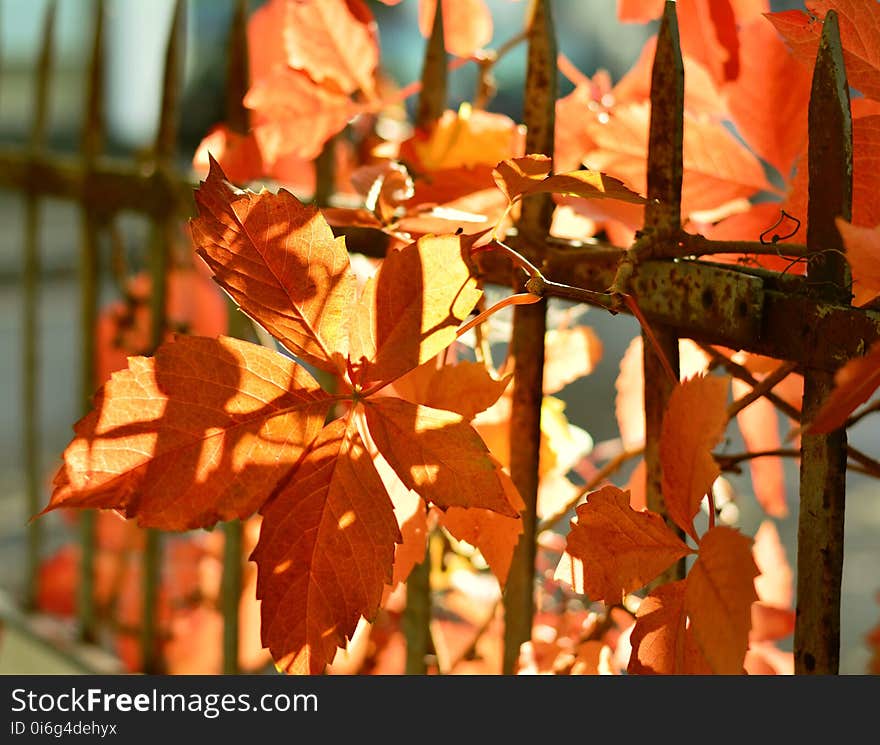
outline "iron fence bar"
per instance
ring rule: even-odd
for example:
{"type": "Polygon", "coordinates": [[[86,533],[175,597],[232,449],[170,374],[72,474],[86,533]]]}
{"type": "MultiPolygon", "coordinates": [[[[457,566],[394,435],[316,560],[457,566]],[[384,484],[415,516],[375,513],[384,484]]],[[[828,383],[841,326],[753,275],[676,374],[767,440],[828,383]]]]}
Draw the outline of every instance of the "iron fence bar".
{"type": "MultiPolygon", "coordinates": [[[[240,673],[239,660],[240,634],[239,610],[242,594],[244,524],[238,519],[223,524],[224,541],[220,609],[223,619],[223,656],[222,668],[224,674],[236,674],[240,673]]],[[[226,121],[231,131],[244,135],[249,132],[249,113],[242,103],[249,85],[249,75],[247,30],[248,0],[236,0],[229,36],[229,53],[226,84],[226,121]]],[[[229,320],[228,331],[231,336],[246,339],[250,337],[248,319],[230,299],[228,305],[229,320]]]]}
{"type": "MultiPolygon", "coordinates": [[[[39,355],[40,335],[40,287],[41,261],[39,241],[40,200],[37,194],[30,193],[25,196],[23,271],[22,282],[22,442],[26,484],[27,511],[30,517],[37,514],[42,508],[41,439],[39,391],[42,368],[39,355]]],[[[33,119],[28,145],[30,153],[35,153],[45,148],[48,123],[49,89],[53,59],[54,30],[58,4],[53,0],[47,6],[43,20],[37,68],[33,119]]],[[[28,608],[35,608],[44,531],[44,527],[38,519],[28,523],[25,603],[28,608]]]]}
{"type": "MultiPolygon", "coordinates": [[[[430,577],[431,557],[427,547],[424,559],[412,568],[406,583],[406,604],[401,623],[406,643],[405,674],[425,675],[428,670],[428,655],[435,653],[431,632],[432,601],[430,577]]],[[[415,124],[417,128],[426,131],[430,130],[445,111],[447,99],[447,62],[442,3],[437,3],[430,36],[426,45],[421,76],[422,87],[419,93],[415,124]]]]}
{"type": "MultiPolygon", "coordinates": [[[[794,645],[796,674],[837,674],[839,669],[841,583],[844,551],[844,519],[847,437],[845,426],[825,435],[803,433],[801,442],[800,503],[798,522],[797,561],[797,614],[794,645]]],[[[811,252],[806,276],[816,296],[842,304],[850,302],[850,275],[841,238],[835,224],[835,217],[851,218],[852,198],[852,122],[847,81],[836,11],[829,11],[825,18],[813,75],[809,111],[809,193],[807,245],[811,252]]],[[[834,388],[834,372],[807,368],[804,375],[803,421],[808,421],[834,388]]],[[[806,327],[801,331],[815,346],[826,342],[806,327]]]]}
{"type": "MultiPolygon", "coordinates": [[[[96,383],[96,331],[98,314],[99,250],[99,220],[90,201],[85,198],[81,203],[81,239],[79,269],[80,297],[80,395],[82,414],[89,410],[96,383]]],[[[81,141],[83,165],[87,181],[96,159],[103,149],[105,140],[103,85],[104,59],[104,0],[95,0],[94,11],[95,22],[86,91],[86,113],[81,141]]],[[[94,642],[97,638],[97,622],[95,604],[96,511],[85,510],[80,513],[80,538],[81,559],[77,592],[77,616],[80,639],[94,642]]]]}
{"type": "MultiPolygon", "coordinates": [[[[158,129],[154,146],[154,162],[157,171],[173,171],[176,150],[179,116],[179,102],[183,62],[184,24],[186,8],[185,0],[176,0],[165,54],[162,95],[158,129]]],[[[165,215],[154,216],[150,246],[150,286],[151,352],[155,351],[163,340],[167,329],[167,307],[168,273],[171,268],[172,248],[177,227],[174,203],[169,203],[165,215]]],[[[156,673],[162,669],[162,660],[158,646],[157,605],[162,559],[162,535],[158,530],[146,530],[143,564],[141,647],[143,673],[156,673]]]]}
{"type": "MultiPolygon", "coordinates": [[[[503,674],[513,674],[517,669],[521,645],[531,639],[534,608],[538,478],[541,434],[540,424],[543,399],[544,344],[546,330],[547,298],[543,298],[539,303],[514,307],[510,354],[515,363],[509,428],[511,476],[526,506],[522,513],[522,532],[514,552],[503,596],[504,630],[503,674]]],[[[523,118],[526,129],[526,153],[540,153],[552,157],[554,153],[555,108],[557,93],[557,50],[550,0],[531,0],[527,13],[527,36],[528,46],[523,118]]],[[[534,264],[540,266],[543,262],[543,244],[549,234],[554,204],[549,194],[527,196],[523,201],[517,225],[519,250],[534,264]]],[[[513,279],[514,288],[519,292],[524,288],[522,276],[513,279]]]]}
{"type": "MultiPolygon", "coordinates": [[[[681,225],[681,201],[683,170],[683,137],[684,73],[675,3],[667,0],[658,34],[653,65],[650,95],[651,105],[647,168],[647,203],[645,207],[644,232],[660,234],[677,232],[681,225]]],[[[679,376],[679,337],[675,330],[665,324],[654,324],[652,328],[656,349],[648,333],[642,329],[645,427],[646,498],[648,508],[662,515],[672,529],[683,537],[683,533],[668,517],[662,492],[662,470],[659,450],[663,419],[670,396],[679,376]],[[664,368],[661,355],[665,356],[676,379],[672,381],[664,368]]],[[[655,584],[681,579],[686,572],[683,558],[658,577],[655,584]]]]}

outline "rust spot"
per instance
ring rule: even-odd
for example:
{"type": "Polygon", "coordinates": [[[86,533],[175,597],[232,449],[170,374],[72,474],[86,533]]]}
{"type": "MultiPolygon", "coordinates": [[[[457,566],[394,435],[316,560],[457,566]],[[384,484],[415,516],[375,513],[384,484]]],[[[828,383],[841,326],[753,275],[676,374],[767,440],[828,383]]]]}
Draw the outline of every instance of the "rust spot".
{"type": "Polygon", "coordinates": [[[816,662],[815,658],[811,653],[807,652],[804,656],[804,661],[806,669],[810,672],[814,671],[816,666],[816,662]]]}
{"type": "Polygon", "coordinates": [[[715,301],[715,297],[714,292],[712,288],[706,288],[702,293],[701,297],[701,301],[704,308],[708,310],[712,307],[715,301]]]}

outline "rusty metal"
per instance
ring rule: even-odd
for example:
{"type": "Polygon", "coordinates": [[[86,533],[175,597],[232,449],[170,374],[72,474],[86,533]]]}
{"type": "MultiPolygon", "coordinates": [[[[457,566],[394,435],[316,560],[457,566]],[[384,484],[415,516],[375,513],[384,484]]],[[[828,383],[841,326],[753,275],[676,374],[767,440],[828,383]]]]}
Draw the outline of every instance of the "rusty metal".
{"type": "MultiPolygon", "coordinates": [[[[39,423],[39,385],[42,368],[38,353],[40,342],[39,284],[41,269],[39,238],[40,226],[40,200],[38,194],[28,193],[25,199],[25,234],[22,275],[22,387],[22,441],[28,513],[30,517],[40,512],[42,499],[42,475],[40,459],[41,433],[39,423]]],[[[48,121],[49,87],[53,55],[54,33],[57,5],[54,0],[47,7],[43,23],[38,61],[34,112],[29,141],[29,150],[32,155],[45,148],[48,121]]],[[[43,539],[43,527],[35,520],[29,523],[27,538],[27,581],[25,605],[32,608],[35,603],[43,539]]]]}
{"type": "MultiPolygon", "coordinates": [[[[683,136],[684,70],[680,47],[675,2],[666,2],[657,40],[652,70],[650,119],[647,172],[647,199],[643,234],[677,233],[681,224],[681,195],[683,171],[683,136]]],[[[674,328],[652,319],[651,333],[642,330],[645,428],[646,497],[648,508],[663,516],[672,529],[683,536],[683,532],[667,517],[662,488],[662,471],[659,449],[664,414],[679,374],[679,338],[674,328]],[[671,379],[663,362],[664,357],[676,379],[671,379]]],[[[674,276],[668,275],[670,281],[668,287],[676,286],[674,293],[649,293],[650,304],[660,308],[662,315],[669,315],[672,310],[688,310],[693,284],[678,285],[674,276]],[[676,298],[671,309],[662,303],[669,300],[673,294],[676,298]]],[[[664,285],[644,270],[637,268],[635,276],[642,279],[640,284],[631,282],[631,288],[640,306],[649,304],[642,299],[644,290],[661,289],[664,285]]],[[[664,572],[654,583],[660,583],[684,578],[686,565],[682,559],[664,572]]],[[[714,290],[704,289],[699,301],[704,310],[715,305],[714,290]]]]}
{"type": "MultiPolygon", "coordinates": [[[[227,675],[239,673],[240,624],[239,611],[242,594],[243,576],[244,526],[240,520],[223,523],[224,542],[223,555],[223,569],[220,592],[220,609],[223,620],[223,653],[222,672],[227,675]]],[[[248,134],[250,113],[242,103],[249,86],[249,69],[247,39],[248,0],[237,0],[235,6],[229,34],[226,86],[226,123],[231,131],[243,135],[248,134]]],[[[249,320],[230,299],[227,306],[229,314],[228,331],[230,336],[247,339],[253,336],[249,320]]]]}
{"type": "MultiPolygon", "coordinates": [[[[503,673],[516,673],[521,645],[530,639],[534,608],[538,473],[541,434],[540,425],[543,395],[544,342],[546,330],[547,299],[534,304],[515,306],[510,350],[514,366],[510,430],[510,474],[525,504],[522,514],[523,532],[514,551],[503,599],[505,624],[503,662],[503,673]]],[[[553,156],[554,147],[555,105],[557,91],[556,42],[550,0],[532,0],[527,15],[528,52],[524,104],[524,123],[526,127],[526,152],[553,156]]],[[[548,194],[527,196],[523,201],[517,228],[523,242],[519,244],[526,257],[540,263],[543,241],[549,233],[554,205],[548,194]]],[[[522,279],[514,279],[514,290],[521,291],[522,279]]]]}
{"type": "MultiPolygon", "coordinates": [[[[80,300],[80,392],[82,414],[89,410],[96,383],[96,333],[98,316],[99,278],[99,235],[100,217],[96,214],[93,202],[83,201],[81,205],[81,242],[79,268],[80,300]]],[[[94,11],[95,23],[86,92],[86,112],[81,143],[84,170],[88,179],[96,159],[103,150],[105,137],[103,83],[104,61],[104,0],[95,0],[94,11]]],[[[98,634],[95,597],[96,512],[86,509],[80,516],[80,535],[81,559],[77,592],[77,614],[80,638],[85,641],[95,641],[98,634]]]]}
{"type": "MultiPolygon", "coordinates": [[[[153,160],[157,171],[171,171],[176,150],[179,119],[179,104],[184,54],[183,49],[186,0],[176,0],[165,56],[162,95],[158,128],[153,151],[153,160]]],[[[172,266],[172,248],[178,223],[170,205],[167,212],[153,223],[150,244],[149,270],[150,276],[150,346],[153,351],[161,344],[167,329],[167,308],[168,274],[172,266]]],[[[162,659],[158,643],[158,592],[161,579],[162,549],[161,532],[149,528],[145,536],[142,569],[142,610],[140,644],[142,670],[147,674],[161,672],[162,659]]]]}
{"type": "MultiPolygon", "coordinates": [[[[801,467],[797,554],[797,613],[794,644],[795,670],[797,674],[837,674],[839,665],[841,587],[844,551],[844,519],[847,435],[845,426],[825,435],[804,433],[801,439],[801,467]]],[[[809,194],[807,244],[810,254],[806,276],[814,295],[840,303],[849,302],[849,269],[843,253],[844,246],[834,221],[838,215],[850,220],[852,204],[852,122],[847,81],[836,13],[830,10],[825,18],[813,75],[809,112],[809,194]]],[[[833,371],[806,369],[804,376],[803,420],[809,421],[835,386],[833,371]]],[[[824,339],[812,337],[813,344],[824,344],[824,339]]]]}
{"type": "MultiPolygon", "coordinates": [[[[428,657],[435,653],[431,630],[432,607],[433,603],[430,578],[431,568],[431,553],[426,550],[425,558],[411,570],[406,587],[406,605],[401,621],[402,629],[406,642],[405,674],[422,675],[428,673],[428,657]]],[[[421,77],[421,86],[416,113],[416,127],[424,131],[430,130],[445,111],[447,100],[448,73],[446,63],[445,34],[443,22],[443,3],[437,3],[430,36],[426,46],[421,77]]]]}
{"type": "Polygon", "coordinates": [[[447,77],[446,54],[443,21],[443,3],[437,1],[431,34],[427,43],[421,77],[421,88],[416,115],[416,126],[426,128],[440,117],[445,109],[447,100],[447,77]]]}

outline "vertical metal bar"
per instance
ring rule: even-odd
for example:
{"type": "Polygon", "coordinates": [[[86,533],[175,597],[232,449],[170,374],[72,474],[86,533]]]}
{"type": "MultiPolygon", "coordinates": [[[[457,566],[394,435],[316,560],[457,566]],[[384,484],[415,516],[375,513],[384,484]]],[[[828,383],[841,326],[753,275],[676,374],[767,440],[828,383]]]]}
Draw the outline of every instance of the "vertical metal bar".
{"type": "Polygon", "coordinates": [[[446,107],[447,95],[447,64],[443,23],[442,2],[437,2],[431,35],[426,46],[421,78],[422,87],[420,92],[416,116],[416,125],[420,128],[427,128],[441,116],[446,107]]]}
{"type": "MultiPolygon", "coordinates": [[[[42,271],[39,244],[40,201],[36,193],[30,192],[25,197],[25,233],[22,286],[22,378],[23,392],[22,441],[28,513],[33,516],[40,511],[42,499],[40,454],[41,436],[39,421],[39,387],[41,368],[38,350],[40,341],[39,324],[40,275],[42,271]]],[[[47,7],[42,29],[37,71],[34,115],[29,141],[30,155],[36,158],[45,145],[48,119],[49,87],[53,58],[53,42],[57,3],[53,0],[47,7]]],[[[28,526],[27,581],[25,602],[27,607],[33,607],[35,603],[43,535],[42,521],[34,520],[28,526]]]]}
{"type": "MultiPolygon", "coordinates": [[[[81,206],[81,242],[79,268],[80,296],[80,399],[83,413],[89,410],[96,382],[96,352],[95,343],[98,312],[99,251],[98,242],[99,238],[98,217],[86,188],[86,197],[81,206]]],[[[88,75],[86,98],[86,113],[81,141],[85,178],[88,183],[97,158],[104,148],[104,113],[103,90],[104,55],[104,0],[95,0],[94,7],[95,26],[88,75]]],[[[97,636],[97,627],[94,592],[95,586],[94,571],[96,543],[96,513],[85,509],[80,515],[80,536],[81,552],[80,581],[77,590],[77,613],[80,639],[93,642],[97,636]]]]}
{"type": "MultiPolygon", "coordinates": [[[[402,620],[402,627],[406,642],[407,650],[404,673],[414,675],[427,674],[427,657],[434,651],[430,627],[432,611],[430,576],[431,563],[430,552],[426,552],[424,560],[413,568],[406,582],[407,603],[402,620]]],[[[416,117],[416,127],[422,130],[429,130],[442,115],[446,107],[447,85],[447,72],[442,10],[442,2],[437,2],[431,35],[426,47],[421,80],[422,86],[419,96],[416,117]]]]}
{"type": "MultiPolygon", "coordinates": [[[[503,669],[504,675],[516,673],[521,645],[531,639],[534,608],[538,474],[541,432],[540,425],[543,394],[544,344],[546,329],[547,300],[538,303],[515,307],[511,343],[514,368],[510,430],[510,466],[512,478],[526,505],[522,514],[523,531],[514,553],[503,598],[505,618],[503,669]]],[[[557,49],[550,0],[531,0],[527,17],[528,52],[524,104],[524,122],[527,129],[526,153],[554,156],[555,107],[557,91],[557,49]]],[[[517,227],[519,239],[516,247],[531,261],[540,267],[543,257],[543,246],[549,233],[554,206],[549,194],[529,196],[523,200],[517,227]]],[[[522,277],[514,281],[516,291],[522,291],[522,277]]]]}
{"type": "MultiPolygon", "coordinates": [[[[159,123],[154,149],[155,168],[165,172],[172,168],[177,142],[179,115],[179,103],[183,61],[184,28],[186,5],[184,0],[176,0],[164,63],[163,89],[159,123]]],[[[154,352],[163,341],[167,325],[167,282],[171,264],[171,252],[176,226],[175,204],[168,204],[166,215],[153,225],[150,250],[151,297],[150,302],[151,330],[151,347],[154,352]]],[[[161,534],[155,530],[148,530],[145,540],[143,567],[141,646],[143,673],[158,673],[163,665],[158,645],[157,608],[161,561],[161,534]]]]}
{"type": "MultiPolygon", "coordinates": [[[[801,447],[800,498],[797,551],[797,613],[794,642],[795,674],[837,674],[839,667],[841,582],[844,552],[844,516],[847,437],[845,427],[824,435],[802,434],[801,447]]],[[[834,221],[838,215],[850,220],[852,201],[852,123],[847,80],[835,10],[826,14],[813,75],[809,112],[809,192],[807,246],[810,254],[807,272],[812,291],[821,298],[845,304],[850,303],[849,269],[843,253],[844,247],[834,221]]],[[[833,387],[834,373],[808,369],[804,371],[803,421],[809,421],[833,387]]],[[[802,332],[809,336],[812,330],[806,327],[802,332]]]]}
{"type": "MultiPolygon", "coordinates": [[[[648,151],[647,184],[648,203],[645,209],[645,231],[677,230],[681,223],[681,198],[683,167],[683,133],[684,77],[675,3],[667,0],[659,31],[652,71],[651,97],[651,114],[648,151]]],[[[652,342],[643,331],[644,400],[646,427],[645,451],[647,506],[665,517],[666,513],[661,487],[662,475],[659,454],[659,445],[663,418],[675,381],[670,379],[652,342]]],[[[679,370],[678,337],[669,329],[658,324],[652,327],[657,344],[677,377],[679,370]]],[[[670,567],[654,584],[682,578],[685,572],[684,561],[670,567]]],[[[667,519],[671,527],[679,532],[676,526],[667,519]]]]}
{"type": "Polygon", "coordinates": [[[241,134],[247,134],[250,127],[249,111],[242,103],[249,87],[249,67],[247,33],[248,9],[248,0],[236,0],[229,36],[225,107],[227,124],[232,131],[241,134]]]}
{"type": "Polygon", "coordinates": [[[315,190],[313,196],[313,203],[320,208],[328,206],[335,189],[335,158],[337,135],[334,135],[324,143],[322,151],[314,160],[315,174],[315,190]]]}
{"type": "MultiPolygon", "coordinates": [[[[223,570],[221,589],[221,611],[223,618],[223,674],[236,674],[240,672],[238,655],[240,636],[239,610],[242,591],[243,555],[243,526],[241,521],[229,521],[223,525],[224,537],[223,570]]],[[[249,85],[249,71],[246,27],[248,8],[248,0],[237,0],[230,30],[226,93],[226,121],[231,130],[240,134],[247,134],[249,127],[249,113],[242,103],[249,85]]],[[[231,300],[228,307],[229,318],[228,331],[231,336],[244,339],[250,337],[248,320],[231,300]]]]}
{"type": "Polygon", "coordinates": [[[224,623],[223,630],[223,674],[233,675],[240,673],[238,652],[240,637],[239,610],[242,591],[243,557],[243,524],[239,521],[231,521],[223,524],[224,536],[223,570],[221,586],[221,611],[224,623]]]}

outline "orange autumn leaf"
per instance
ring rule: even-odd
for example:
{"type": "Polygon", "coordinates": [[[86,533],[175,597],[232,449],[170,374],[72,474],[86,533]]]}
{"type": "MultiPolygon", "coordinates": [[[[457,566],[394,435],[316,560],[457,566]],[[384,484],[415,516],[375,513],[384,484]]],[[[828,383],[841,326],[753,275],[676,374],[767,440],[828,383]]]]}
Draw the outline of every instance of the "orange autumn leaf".
{"type": "Polygon", "coordinates": [[[617,5],[617,14],[618,20],[624,23],[645,23],[661,16],[665,5],[665,0],[618,0],[617,5]]]}
{"type": "Polygon", "coordinates": [[[601,359],[603,351],[603,344],[593,329],[587,326],[578,326],[571,328],[550,329],[545,336],[544,393],[549,394],[557,393],[570,383],[582,377],[590,374],[601,359]]]}
{"type": "Polygon", "coordinates": [[[684,604],[687,579],[664,584],[654,589],[640,604],[636,614],[636,622],[630,637],[632,651],[627,669],[628,674],[674,675],[679,674],[703,675],[711,674],[711,669],[696,641],[692,628],[688,627],[684,604]]]}
{"type": "Polygon", "coordinates": [[[474,429],[460,414],[411,403],[397,397],[367,398],[364,406],[368,428],[377,448],[405,485],[442,509],[454,506],[485,508],[510,517],[518,517],[518,512],[508,501],[506,484],[501,477],[501,470],[474,429]]]}
{"type": "Polygon", "coordinates": [[[755,582],[756,591],[760,601],[781,607],[791,607],[793,600],[793,573],[787,558],[785,549],[773,521],[763,520],[756,533],[752,550],[755,561],[760,573],[755,582]]]}
{"type": "Polygon", "coordinates": [[[176,530],[210,526],[218,521],[247,517],[258,510],[268,494],[287,476],[323,424],[329,400],[307,371],[271,350],[230,338],[211,339],[182,336],[161,347],[154,358],[132,357],[127,370],[115,373],[97,394],[93,410],[75,425],[75,437],[64,452],[64,464],[55,478],[55,488],[45,512],[64,506],[117,509],[128,517],[136,517],[140,526],[176,530]]]}
{"type": "Polygon", "coordinates": [[[376,452],[373,456],[376,469],[391,500],[402,539],[395,545],[393,573],[391,584],[395,588],[400,582],[405,582],[414,567],[425,559],[428,531],[426,505],[419,495],[404,484],[384,458],[376,452]]]}
{"type": "Polygon", "coordinates": [[[822,30],[822,22],[827,12],[832,9],[837,12],[845,67],[849,84],[871,98],[880,100],[880,22],[880,7],[877,3],[860,0],[807,0],[805,4],[808,12],[793,10],[767,14],[767,17],[786,41],[797,59],[811,69],[814,63],[822,30]]]}
{"type": "Polygon", "coordinates": [[[589,199],[612,199],[633,204],[644,204],[645,199],[628,188],[619,180],[600,172],[584,169],[550,175],[551,159],[543,155],[529,155],[500,162],[492,173],[498,186],[512,203],[528,194],[545,193],[552,193],[589,199]]]}
{"type": "Polygon", "coordinates": [[[835,221],[844,243],[847,259],[852,270],[854,295],[853,304],[859,306],[868,303],[880,294],[880,224],[873,228],[859,227],[838,216],[835,221]]]}
{"type": "Polygon", "coordinates": [[[727,423],[726,404],[730,378],[726,376],[696,376],[681,383],[673,389],[663,420],[660,443],[660,458],[662,469],[662,491],[669,515],[684,531],[697,540],[693,522],[702,500],[721,471],[712,455],[712,450],[722,437],[727,423]]]}
{"type": "MultiPolygon", "coordinates": [[[[716,208],[737,198],[750,196],[760,191],[772,191],[759,161],[721,123],[695,117],[685,112],[684,131],[684,170],[682,198],[682,214],[716,208]]],[[[650,110],[647,101],[620,105],[600,116],[586,112],[584,126],[595,145],[593,150],[587,153],[584,162],[589,167],[620,179],[630,188],[639,193],[646,193],[646,158],[650,110]]]]}
{"type": "MultiPolygon", "coordinates": [[[[523,521],[518,518],[512,518],[489,510],[474,508],[451,507],[440,517],[440,522],[456,539],[464,541],[479,549],[502,588],[506,583],[514,551],[523,532],[523,521]]],[[[498,475],[504,486],[508,500],[518,513],[525,509],[525,504],[509,477],[499,466],[498,475]]]]}
{"type": "MultiPolygon", "coordinates": [[[[451,54],[460,57],[469,57],[491,41],[493,32],[492,16],[484,0],[442,0],[443,26],[446,50],[451,54]]],[[[419,13],[419,27],[423,36],[430,37],[436,12],[437,0],[420,0],[419,13]]]]}
{"type": "Polygon", "coordinates": [[[329,85],[318,85],[306,73],[286,67],[280,67],[264,78],[257,79],[244,97],[244,105],[253,112],[253,130],[265,167],[272,168],[281,157],[291,155],[306,159],[317,158],[328,140],[343,129],[363,106],[355,104],[348,95],[329,85]]]}
{"type": "MultiPolygon", "coordinates": [[[[781,445],[777,413],[774,404],[766,398],[760,397],[738,412],[735,417],[747,449],[752,452],[770,451],[779,449],[781,445]]],[[[750,458],[749,467],[753,488],[758,502],[767,514],[773,517],[784,518],[788,513],[783,463],[779,456],[750,458]]],[[[732,382],[733,397],[739,398],[749,393],[752,389],[751,385],[735,378],[732,382]]]]}
{"type": "Polygon", "coordinates": [[[866,351],[865,355],[850,360],[835,373],[835,386],[810,423],[806,431],[810,434],[820,434],[829,432],[843,425],[850,414],[861,404],[868,400],[880,384],[880,342],[876,342],[866,351]]]}
{"type": "Polygon", "coordinates": [[[234,132],[226,124],[219,124],[211,129],[202,140],[193,157],[192,166],[198,179],[205,179],[210,171],[210,162],[211,158],[217,161],[227,178],[234,184],[243,185],[250,181],[262,178],[271,178],[298,192],[313,193],[315,186],[315,173],[313,161],[289,155],[278,157],[270,167],[264,162],[260,146],[253,131],[245,135],[234,132]]]}
{"type": "Polygon", "coordinates": [[[853,121],[853,195],[852,224],[868,227],[880,225],[880,201],[876,197],[877,164],[880,160],[880,114],[873,114],[855,117],[853,121]]]}
{"type": "Polygon", "coordinates": [[[191,232],[198,252],[211,268],[217,281],[243,309],[294,354],[325,370],[345,371],[349,311],[354,299],[355,282],[343,239],[334,237],[331,228],[315,207],[304,205],[283,188],[276,194],[239,191],[226,180],[218,164],[212,162],[211,172],[196,193],[199,216],[191,221],[191,232]]]}
{"type": "Polygon", "coordinates": [[[795,611],[789,608],[783,608],[760,601],[754,601],[751,606],[750,617],[751,628],[749,634],[750,644],[776,640],[785,638],[794,632],[796,616],[795,611]]]}
{"type": "Polygon", "coordinates": [[[731,118],[742,136],[755,152],[779,171],[783,178],[789,178],[796,157],[805,149],[807,140],[807,112],[811,82],[810,71],[794,59],[771,25],[763,18],[757,18],[740,32],[741,60],[740,76],[724,85],[723,93],[731,118]],[[765,105],[772,100],[773,106],[765,105]]]}
{"type": "MultiPolygon", "coordinates": [[[[128,370],[116,374],[99,395],[96,408],[78,426],[47,511],[62,505],[114,508],[146,525],[176,530],[209,526],[219,519],[242,518],[258,509],[264,516],[255,559],[260,577],[263,639],[281,668],[297,672],[319,671],[331,660],[362,617],[374,614],[386,585],[394,581],[392,562],[400,535],[397,515],[365,443],[375,443],[405,487],[437,505],[496,510],[516,520],[510,482],[462,414],[387,397],[381,391],[387,380],[367,391],[352,380],[356,370],[348,353],[348,319],[359,309],[375,322],[373,365],[401,377],[419,363],[419,354],[437,355],[479,297],[460,236],[434,238],[404,246],[386,260],[387,278],[381,270],[370,294],[355,304],[355,277],[342,241],[336,241],[320,214],[284,192],[254,194],[231,187],[216,163],[197,197],[203,215],[193,221],[193,234],[221,282],[249,313],[300,352],[301,356],[340,374],[340,393],[328,396],[298,361],[270,349],[238,340],[185,337],[159,347],[154,358],[131,358],[128,370]],[[423,317],[421,307],[431,323],[411,343],[395,336],[399,322],[420,330],[423,317]],[[346,418],[324,425],[333,402],[346,418]],[[420,278],[421,299],[407,293],[406,283],[420,278]],[[340,572],[333,562],[341,556],[355,570],[340,572]],[[366,408],[366,429],[358,431],[366,408]]],[[[194,616],[189,628],[211,629],[211,619],[194,616]]],[[[413,543],[419,538],[418,506],[413,514],[413,543]]],[[[358,341],[365,324],[353,324],[351,340],[358,341]]]]}
{"type": "Polygon", "coordinates": [[[356,379],[362,386],[379,381],[390,381],[431,359],[455,340],[457,329],[483,295],[465,260],[472,239],[451,235],[432,236],[428,235],[409,245],[386,256],[377,274],[369,280],[356,307],[352,324],[351,360],[357,370],[356,379]]]}
{"type": "Polygon", "coordinates": [[[284,2],[284,38],[287,64],[293,69],[304,70],[318,84],[331,80],[346,94],[360,90],[369,96],[375,95],[374,75],[379,59],[378,33],[374,19],[367,5],[361,0],[301,0],[297,2],[284,2]]]}
{"type": "MultiPolygon", "coordinates": [[[[626,449],[632,449],[639,446],[644,442],[645,432],[643,363],[643,340],[641,335],[636,335],[630,342],[620,362],[618,375],[615,384],[615,414],[623,443],[626,449]]],[[[681,339],[679,343],[679,362],[680,376],[683,381],[706,370],[709,362],[709,356],[691,340],[681,339]]]]}
{"type": "Polygon", "coordinates": [[[692,552],[669,528],[661,516],[649,511],[636,511],[630,508],[630,494],[610,485],[588,495],[587,502],[577,507],[577,523],[573,521],[567,541],[566,551],[572,558],[583,562],[583,588],[591,600],[602,600],[609,604],[619,603],[624,594],[640,589],[676,561],[692,552]]]}
{"type": "Polygon", "coordinates": [[[695,636],[714,674],[741,675],[751,626],[751,606],[758,598],[753,580],[759,573],[751,552],[752,541],[735,529],[717,525],[702,536],[697,560],[688,573],[685,595],[685,609],[691,620],[695,636]]]}
{"type": "Polygon", "coordinates": [[[771,643],[753,643],[747,652],[744,662],[744,668],[748,675],[795,675],[793,653],[781,650],[771,643]]]}
{"type": "Polygon", "coordinates": [[[736,18],[732,0],[677,0],[677,14],[682,51],[686,55],[699,61],[711,74],[714,80],[719,84],[736,79],[740,73],[740,52],[736,18]]]}
{"type": "Polygon", "coordinates": [[[245,135],[233,131],[227,126],[222,124],[214,127],[206,134],[197,148],[193,158],[193,168],[205,175],[210,171],[210,157],[217,161],[229,180],[236,184],[243,184],[262,177],[264,173],[262,158],[258,144],[252,133],[245,135]]]}
{"type": "MultiPolygon", "coordinates": [[[[520,155],[524,144],[524,128],[506,115],[474,109],[468,104],[462,104],[458,111],[446,110],[428,133],[418,131],[412,138],[401,145],[401,157],[413,162],[415,171],[419,173],[485,166],[494,167],[498,162],[520,155]]],[[[490,175],[486,188],[492,184],[490,175]]]]}
{"type": "MultiPolygon", "coordinates": [[[[727,106],[719,88],[704,65],[692,57],[684,55],[683,62],[685,80],[684,103],[685,109],[693,114],[705,116],[716,119],[724,115],[727,110],[727,106]]],[[[657,36],[653,36],[645,42],[638,58],[634,64],[615,85],[611,92],[611,97],[616,105],[633,101],[647,101],[650,97],[650,93],[653,63],[656,51],[657,36]]]]}
{"type": "Polygon", "coordinates": [[[470,420],[493,405],[502,395],[513,377],[509,374],[500,380],[493,377],[485,365],[476,362],[460,361],[453,365],[444,365],[437,367],[436,360],[432,358],[394,382],[394,389],[398,396],[410,402],[417,402],[433,408],[444,409],[461,414],[464,418],[470,420]]]}
{"type": "Polygon", "coordinates": [[[401,539],[390,499],[352,421],[337,420],[323,429],[296,472],[296,477],[264,506],[260,538],[252,556],[258,567],[257,597],[262,601],[261,637],[281,670],[302,674],[320,674],[346,640],[352,636],[361,616],[371,620],[378,609],[384,584],[391,582],[394,544],[401,539]]]}

